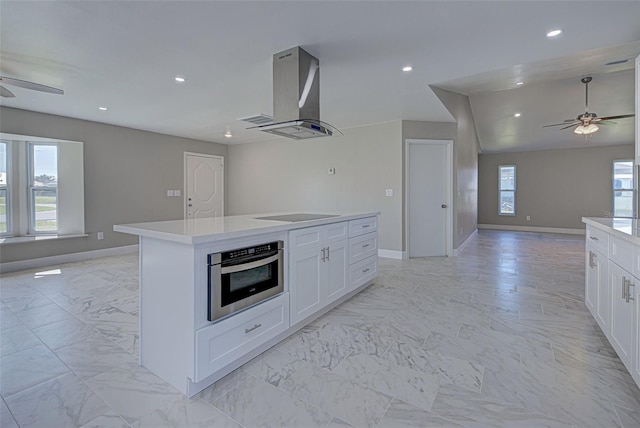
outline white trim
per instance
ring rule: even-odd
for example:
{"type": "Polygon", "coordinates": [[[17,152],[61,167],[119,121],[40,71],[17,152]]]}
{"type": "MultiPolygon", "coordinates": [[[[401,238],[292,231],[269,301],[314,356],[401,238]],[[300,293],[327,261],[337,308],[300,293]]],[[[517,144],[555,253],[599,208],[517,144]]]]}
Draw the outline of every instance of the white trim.
{"type": "Polygon", "coordinates": [[[399,259],[407,259],[409,254],[405,251],[390,250],[382,249],[378,249],[378,256],[382,258],[399,259]]]}
{"type": "Polygon", "coordinates": [[[138,251],[139,246],[136,243],[135,245],[107,248],[98,250],[94,250],[77,253],[66,254],[54,256],[32,259],[16,261],[12,262],[0,263],[0,272],[4,273],[48,266],[59,264],[99,258],[104,257],[134,253],[138,251]]]}
{"type": "Polygon", "coordinates": [[[517,231],[532,232],[545,233],[569,234],[578,235],[585,235],[585,229],[562,228],[548,227],[536,227],[524,226],[500,225],[482,224],[478,224],[478,229],[489,229],[496,230],[517,231]]]}
{"type": "Polygon", "coordinates": [[[404,144],[404,176],[405,180],[404,197],[404,205],[405,239],[408,259],[408,253],[410,236],[409,225],[409,206],[410,202],[408,197],[409,189],[409,162],[408,157],[410,144],[437,145],[445,145],[446,149],[447,163],[445,171],[446,179],[446,196],[447,214],[445,227],[446,231],[445,255],[449,256],[453,255],[453,224],[454,220],[453,205],[454,200],[453,189],[453,140],[417,139],[405,139],[404,144]]]}
{"type": "Polygon", "coordinates": [[[460,251],[467,246],[470,241],[476,236],[477,236],[478,230],[479,229],[475,229],[472,234],[467,237],[457,248],[453,249],[453,257],[457,257],[458,256],[460,251]]]}
{"type": "Polygon", "coordinates": [[[20,243],[33,242],[37,242],[45,240],[49,240],[68,239],[73,238],[88,237],[90,234],[74,234],[70,235],[40,235],[20,236],[12,237],[0,238],[0,246],[4,245],[20,243]]]}

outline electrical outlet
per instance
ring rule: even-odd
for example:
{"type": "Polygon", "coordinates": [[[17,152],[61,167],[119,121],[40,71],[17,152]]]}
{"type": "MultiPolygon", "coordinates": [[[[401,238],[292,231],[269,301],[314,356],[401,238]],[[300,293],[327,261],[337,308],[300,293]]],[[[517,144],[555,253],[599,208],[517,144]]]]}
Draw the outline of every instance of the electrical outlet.
{"type": "Polygon", "coordinates": [[[526,221],[530,221],[531,220],[531,216],[527,215],[526,217],[526,221]]]}
{"type": "Polygon", "coordinates": [[[104,233],[102,232],[97,232],[97,239],[99,240],[103,240],[104,238],[104,233]]]}
{"type": "Polygon", "coordinates": [[[328,171],[328,175],[335,175],[336,172],[335,168],[329,168],[328,171]]]}

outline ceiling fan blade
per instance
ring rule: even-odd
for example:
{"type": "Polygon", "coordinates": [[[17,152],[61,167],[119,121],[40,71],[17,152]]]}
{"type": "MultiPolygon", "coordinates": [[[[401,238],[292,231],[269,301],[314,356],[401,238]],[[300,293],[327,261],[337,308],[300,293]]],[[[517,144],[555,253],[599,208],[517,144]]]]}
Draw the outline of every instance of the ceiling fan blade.
{"type": "Polygon", "coordinates": [[[582,122],[576,122],[562,128],[559,129],[562,130],[570,128],[576,125],[578,125],[582,122]]]}
{"type": "Polygon", "coordinates": [[[577,120],[575,118],[573,119],[567,119],[563,121],[566,123],[573,122],[577,120]]]}
{"type": "Polygon", "coordinates": [[[9,90],[1,86],[0,87],[0,97],[8,98],[12,98],[16,96],[9,90]]]}
{"type": "Polygon", "coordinates": [[[636,115],[634,114],[627,114],[625,115],[621,115],[604,117],[600,118],[602,120],[617,119],[633,117],[636,115]]]}
{"type": "Polygon", "coordinates": [[[597,122],[598,125],[614,125],[618,123],[613,121],[608,120],[604,121],[602,120],[597,122]]]}
{"type": "MultiPolygon", "coordinates": [[[[542,126],[544,127],[560,126],[567,125],[566,121],[565,123],[562,123],[547,125],[542,126]]],[[[572,126],[580,123],[582,122],[577,121],[576,122],[574,118],[573,122],[568,126],[572,126]]],[[[562,129],[564,129],[563,127],[562,129]]]]}
{"type": "Polygon", "coordinates": [[[43,92],[55,94],[64,94],[63,90],[40,84],[23,80],[11,78],[0,76],[0,80],[6,84],[7,84],[24,88],[43,92]]]}

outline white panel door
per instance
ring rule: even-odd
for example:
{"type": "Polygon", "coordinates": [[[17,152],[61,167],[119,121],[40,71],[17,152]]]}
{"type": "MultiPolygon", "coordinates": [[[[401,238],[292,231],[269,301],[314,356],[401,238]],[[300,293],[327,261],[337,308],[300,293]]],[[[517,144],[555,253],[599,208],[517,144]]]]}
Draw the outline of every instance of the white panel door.
{"type": "Polygon", "coordinates": [[[447,232],[446,225],[448,205],[447,190],[447,147],[443,144],[428,144],[408,143],[408,231],[409,257],[446,256],[447,232]]]}
{"type": "Polygon", "coordinates": [[[185,153],[185,179],[186,185],[185,204],[185,218],[189,219],[210,218],[223,216],[224,185],[223,181],[224,173],[224,165],[222,157],[185,153]]]}
{"type": "Polygon", "coordinates": [[[290,253],[289,277],[291,284],[295,284],[290,289],[290,295],[291,325],[296,323],[311,315],[322,308],[326,299],[326,277],[327,271],[321,254],[323,254],[320,247],[313,248],[296,249],[290,253]]]}

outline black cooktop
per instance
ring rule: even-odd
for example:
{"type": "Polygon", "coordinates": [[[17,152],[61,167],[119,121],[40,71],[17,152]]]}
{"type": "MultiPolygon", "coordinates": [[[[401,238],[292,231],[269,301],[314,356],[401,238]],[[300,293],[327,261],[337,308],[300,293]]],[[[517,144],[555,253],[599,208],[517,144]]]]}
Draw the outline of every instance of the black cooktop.
{"type": "Polygon", "coordinates": [[[296,214],[279,215],[263,217],[259,217],[255,219],[262,220],[268,220],[290,222],[296,222],[314,220],[326,218],[337,217],[340,215],[321,214],[295,213],[296,214]]]}

